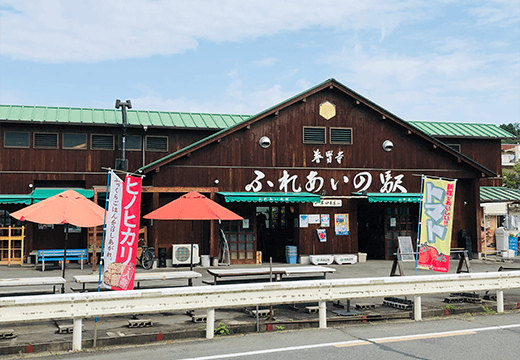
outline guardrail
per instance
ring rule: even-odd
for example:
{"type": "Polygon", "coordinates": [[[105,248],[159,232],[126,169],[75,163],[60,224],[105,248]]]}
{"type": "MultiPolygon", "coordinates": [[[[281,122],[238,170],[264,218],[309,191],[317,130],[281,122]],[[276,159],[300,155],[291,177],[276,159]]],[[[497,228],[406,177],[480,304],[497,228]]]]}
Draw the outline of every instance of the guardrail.
{"type": "Polygon", "coordinates": [[[326,302],[335,300],[393,296],[414,296],[414,320],[421,320],[421,295],[429,294],[491,290],[497,290],[497,312],[504,312],[503,290],[520,288],[520,271],[473,273],[461,274],[344,279],[319,280],[212,286],[204,286],[124,291],[117,292],[80,293],[0,298],[0,324],[53,319],[73,319],[73,351],[81,351],[81,340],[82,318],[124,315],[200,309],[207,309],[206,338],[213,338],[215,315],[215,309],[263,305],[286,304],[304,302],[319,302],[319,328],[326,328],[326,302]]]}

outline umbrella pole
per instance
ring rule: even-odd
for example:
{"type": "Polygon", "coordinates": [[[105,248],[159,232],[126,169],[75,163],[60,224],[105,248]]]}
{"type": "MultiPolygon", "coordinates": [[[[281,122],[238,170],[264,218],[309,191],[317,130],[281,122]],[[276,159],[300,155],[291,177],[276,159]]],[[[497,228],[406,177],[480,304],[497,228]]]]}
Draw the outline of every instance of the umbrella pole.
{"type": "MultiPolygon", "coordinates": [[[[194,220],[192,220],[191,229],[191,242],[190,261],[190,271],[194,270],[193,269],[193,251],[194,233],[194,220]]],[[[191,286],[193,285],[193,281],[191,278],[189,281],[189,286],[191,286]]]]}
{"type": "MultiPolygon", "coordinates": [[[[66,254],[68,238],[68,224],[65,224],[65,235],[64,254],[63,263],[62,276],[65,280],[65,276],[66,258],[66,254]]],[[[62,294],[65,293],[65,284],[63,283],[61,288],[61,292],[62,294]]]]}

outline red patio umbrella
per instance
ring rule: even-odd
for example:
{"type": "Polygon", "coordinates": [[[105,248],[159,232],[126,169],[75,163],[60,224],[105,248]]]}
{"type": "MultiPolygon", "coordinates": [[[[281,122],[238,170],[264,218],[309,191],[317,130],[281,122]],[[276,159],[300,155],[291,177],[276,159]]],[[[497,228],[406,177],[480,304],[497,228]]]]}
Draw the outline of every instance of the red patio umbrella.
{"type": "Polygon", "coordinates": [[[190,270],[192,270],[193,260],[193,220],[242,220],[243,218],[212,200],[195,191],[192,191],[144,216],[145,219],[172,220],[192,220],[192,225],[191,238],[192,236],[190,259],[190,270]]]}
{"type": "MultiPolygon", "coordinates": [[[[82,195],[73,190],[68,190],[53,196],[15,212],[10,215],[21,221],[28,221],[43,224],[70,224],[81,227],[92,227],[104,224],[104,209],[82,195]]],[[[65,279],[65,265],[68,235],[68,227],[66,227],[65,236],[63,268],[63,276],[65,279]]],[[[62,294],[64,291],[64,285],[62,285],[62,294]]]]}

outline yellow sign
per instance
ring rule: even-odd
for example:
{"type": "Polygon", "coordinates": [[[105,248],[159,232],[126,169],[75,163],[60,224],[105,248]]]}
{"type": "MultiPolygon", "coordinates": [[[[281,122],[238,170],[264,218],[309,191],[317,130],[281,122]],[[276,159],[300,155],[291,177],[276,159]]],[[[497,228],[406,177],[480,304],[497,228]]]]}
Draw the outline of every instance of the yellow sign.
{"type": "Polygon", "coordinates": [[[320,116],[321,116],[327,120],[328,120],[335,116],[336,114],[336,106],[328,101],[323,102],[325,103],[320,104],[319,111],[320,116]]]}

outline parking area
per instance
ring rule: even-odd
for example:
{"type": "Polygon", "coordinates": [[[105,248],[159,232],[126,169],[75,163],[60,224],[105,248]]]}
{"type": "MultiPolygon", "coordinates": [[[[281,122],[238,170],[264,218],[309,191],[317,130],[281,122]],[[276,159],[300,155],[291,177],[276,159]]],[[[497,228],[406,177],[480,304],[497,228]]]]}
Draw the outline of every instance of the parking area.
{"type": "MultiPolygon", "coordinates": [[[[170,312],[153,314],[99,318],[97,322],[92,317],[83,321],[84,348],[92,347],[95,333],[97,346],[147,342],[188,337],[205,338],[205,312],[170,312]]],[[[4,325],[0,325],[0,354],[27,352],[29,344],[31,351],[37,352],[52,349],[67,349],[71,346],[72,332],[72,320],[62,320],[4,325]]],[[[353,301],[344,300],[333,303],[327,303],[327,320],[330,325],[347,323],[372,322],[411,318],[411,297],[394,299],[372,298],[353,301]]],[[[493,292],[476,294],[441,294],[422,297],[423,317],[454,315],[470,316],[477,312],[493,312],[496,308],[496,300],[493,292]]],[[[270,307],[258,308],[259,331],[274,331],[318,326],[317,304],[287,304],[270,307]]],[[[380,277],[389,277],[392,267],[392,261],[368,261],[363,263],[326,266],[336,270],[329,272],[326,279],[380,277]]],[[[241,333],[257,331],[257,308],[236,308],[232,309],[215,309],[216,328],[222,324],[232,333],[241,333]]],[[[60,276],[62,270],[55,270],[42,272],[28,266],[0,266],[0,274],[1,278],[30,278],[60,276]]],[[[67,268],[65,293],[73,293],[72,288],[77,287],[74,278],[80,276],[94,276],[98,274],[86,266],[82,271],[79,264],[69,264],[67,268]]],[[[471,260],[471,272],[486,272],[497,271],[502,265],[511,268],[520,268],[520,260],[508,263],[480,260],[471,260]]],[[[216,269],[197,266],[193,270],[202,276],[193,278],[194,286],[212,286],[204,284],[214,282],[214,277],[207,270],[216,269]]],[[[520,303],[520,290],[504,292],[505,307],[506,311],[518,308],[520,303]]],[[[415,275],[414,262],[404,262],[403,267],[405,275],[415,275]]],[[[148,270],[154,273],[178,271],[186,271],[185,267],[171,268],[148,270]]],[[[169,280],[167,285],[182,287],[187,286],[186,279],[169,280]]],[[[163,287],[166,283],[162,280],[149,280],[146,285],[152,287],[163,287]]],[[[454,260],[450,263],[450,273],[456,273],[458,261],[454,260]]],[[[9,288],[1,288],[0,296],[9,296],[9,288]]],[[[417,275],[432,275],[430,271],[418,269],[417,275]]],[[[284,264],[272,264],[276,267],[299,266],[284,264]]],[[[42,286],[41,291],[48,293],[48,286],[42,286]]],[[[38,285],[33,285],[30,291],[39,290],[38,285]]],[[[138,273],[146,274],[146,270],[138,268],[138,273]]],[[[259,265],[248,265],[253,269],[259,265]]]]}

